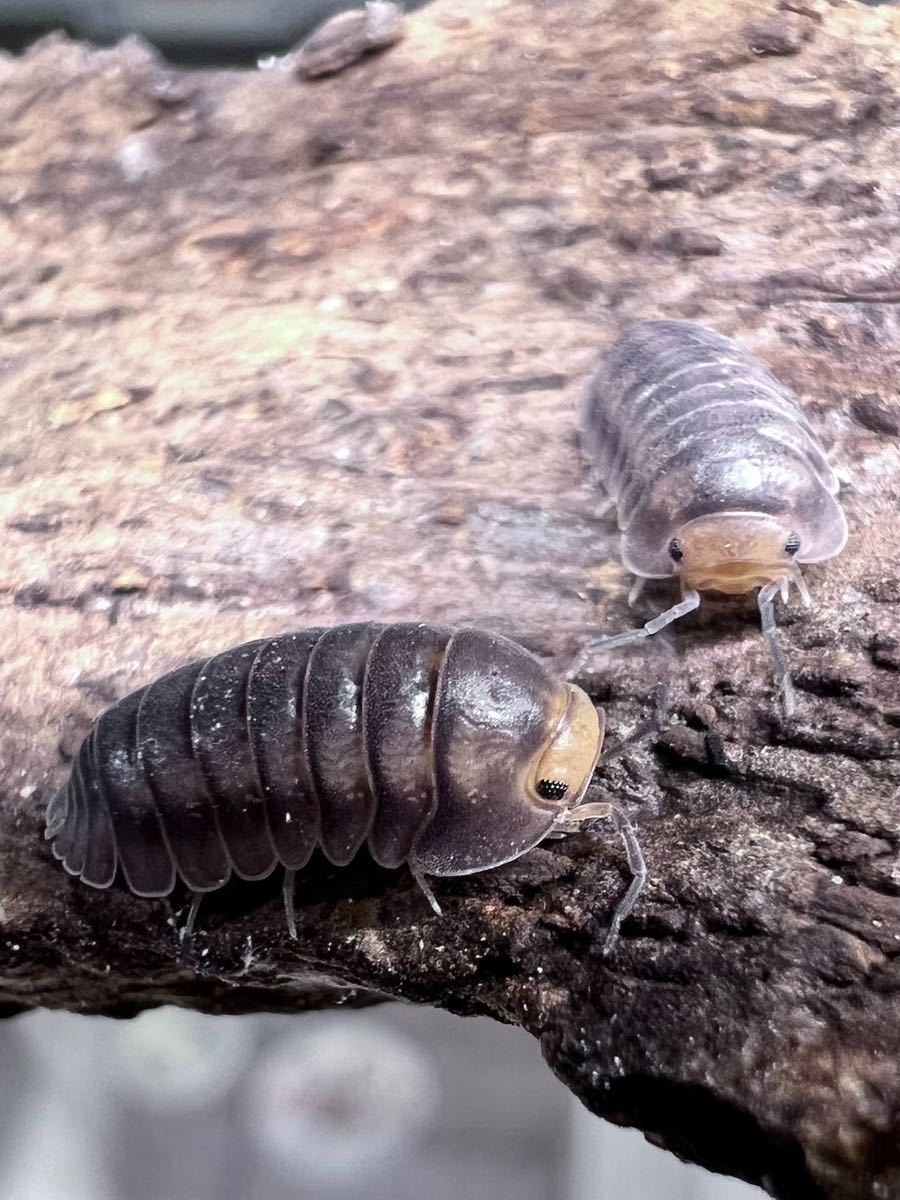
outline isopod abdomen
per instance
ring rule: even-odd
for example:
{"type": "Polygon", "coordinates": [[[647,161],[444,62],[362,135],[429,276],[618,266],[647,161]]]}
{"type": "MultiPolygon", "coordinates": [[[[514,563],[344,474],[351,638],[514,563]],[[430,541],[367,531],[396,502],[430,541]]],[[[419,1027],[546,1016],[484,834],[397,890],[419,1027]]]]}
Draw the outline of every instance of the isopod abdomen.
{"type": "Polygon", "coordinates": [[[637,876],[644,870],[632,833],[622,814],[607,804],[581,804],[600,752],[604,722],[583,690],[554,677],[534,656],[510,640],[483,631],[416,624],[366,624],[308,630],[249,643],[181,668],[124,698],[97,719],[76,756],[69,779],[48,806],[46,836],[67,871],[98,889],[111,886],[120,868],[129,890],[142,897],[168,896],[179,877],[196,896],[223,887],[233,873],[246,880],[264,878],[280,865],[285,868],[289,925],[293,928],[293,876],[319,847],[332,864],[346,866],[365,843],[375,862],[390,869],[406,863],[437,908],[423,876],[457,876],[492,868],[523,855],[551,833],[569,832],[593,817],[615,815],[637,876]]]}
{"type": "Polygon", "coordinates": [[[644,627],[600,642],[605,649],[648,636],[697,606],[701,589],[739,595],[759,587],[759,607],[788,710],[794,706],[791,683],[775,633],[772,602],[780,590],[784,598],[794,582],[806,604],[810,601],[798,564],[819,562],[839,554],[847,539],[847,525],[837,498],[838,484],[825,453],[806,418],[787,389],[728,338],[692,322],[644,321],[632,326],[612,347],[589,384],[584,413],[584,447],[595,474],[617,511],[624,565],[641,579],[680,576],[683,599],[644,627]]]}

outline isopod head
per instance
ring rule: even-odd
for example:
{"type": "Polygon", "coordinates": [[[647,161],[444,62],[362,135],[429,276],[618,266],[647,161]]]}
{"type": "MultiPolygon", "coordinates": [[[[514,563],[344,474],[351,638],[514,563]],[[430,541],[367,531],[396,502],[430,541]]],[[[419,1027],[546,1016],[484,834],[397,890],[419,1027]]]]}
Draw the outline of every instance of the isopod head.
{"type": "Polygon", "coordinates": [[[487,644],[483,635],[464,629],[451,640],[442,670],[442,685],[433,734],[435,782],[439,800],[432,819],[416,839],[409,860],[413,870],[429,875],[454,876],[485,870],[516,859],[538,844],[585,794],[600,752],[603,731],[601,720],[588,696],[578,687],[558,679],[527,651],[503,638],[487,644]]]}
{"type": "Polygon", "coordinates": [[[696,518],[681,526],[669,546],[669,554],[678,565],[685,585],[700,591],[713,590],[727,594],[741,594],[791,575],[800,540],[798,535],[777,518],[762,514],[736,513],[718,513],[696,518]]]}
{"type": "Polygon", "coordinates": [[[582,689],[569,683],[564,691],[565,707],[546,745],[534,759],[525,788],[529,801],[539,807],[551,806],[556,812],[561,807],[568,809],[582,797],[589,783],[601,750],[604,733],[603,718],[582,689]]]}
{"type": "Polygon", "coordinates": [[[822,491],[814,498],[817,502],[816,521],[805,520],[803,510],[777,516],[760,512],[719,512],[699,516],[680,525],[667,547],[674,571],[680,573],[685,586],[699,591],[712,590],[727,594],[742,594],[767,584],[800,577],[797,564],[822,561],[839,553],[846,541],[847,529],[842,510],[833,497],[822,491]]]}

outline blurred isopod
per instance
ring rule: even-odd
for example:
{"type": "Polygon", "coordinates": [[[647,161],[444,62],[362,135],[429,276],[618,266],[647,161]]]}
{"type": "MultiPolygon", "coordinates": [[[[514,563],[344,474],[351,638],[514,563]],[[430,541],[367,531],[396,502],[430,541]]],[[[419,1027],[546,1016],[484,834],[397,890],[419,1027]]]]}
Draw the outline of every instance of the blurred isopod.
{"type": "Polygon", "coordinates": [[[682,600],[641,628],[596,641],[586,653],[614,648],[650,636],[700,605],[700,590],[740,595],[758,588],[759,612],[787,712],[794,711],[794,690],[775,626],[773,604],[778,593],[786,600],[791,583],[809,605],[809,595],[798,564],[820,562],[839,554],[848,538],[846,520],[837,499],[838,482],[817,437],[789,391],[731,340],[702,326],[682,321],[644,321],[630,327],[605,355],[590,384],[584,408],[584,449],[618,517],[624,565],[637,576],[632,601],[645,579],[680,578],[682,600]]]}

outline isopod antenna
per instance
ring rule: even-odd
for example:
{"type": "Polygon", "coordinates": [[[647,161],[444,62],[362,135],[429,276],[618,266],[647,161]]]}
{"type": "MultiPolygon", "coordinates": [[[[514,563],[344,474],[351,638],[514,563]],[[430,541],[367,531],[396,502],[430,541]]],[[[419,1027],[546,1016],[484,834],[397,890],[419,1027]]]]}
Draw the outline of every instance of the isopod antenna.
{"type": "Polygon", "coordinates": [[[762,631],[766,640],[773,666],[777,690],[781,695],[786,716],[792,716],[796,707],[796,694],[774,616],[774,598],[782,589],[782,581],[773,581],[760,589],[758,596],[758,604],[761,620],[762,631]]]}

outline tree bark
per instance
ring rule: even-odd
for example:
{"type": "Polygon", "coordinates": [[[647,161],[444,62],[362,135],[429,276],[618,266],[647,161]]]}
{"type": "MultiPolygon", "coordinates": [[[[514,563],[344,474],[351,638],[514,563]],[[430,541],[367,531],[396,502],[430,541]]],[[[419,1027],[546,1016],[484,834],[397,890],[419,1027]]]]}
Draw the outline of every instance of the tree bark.
{"type": "Polygon", "coordinates": [[[136,42],[100,53],[57,39],[0,65],[0,976],[4,1013],[42,1005],[123,1016],[165,1002],[216,1011],[289,1010],[399,998],[519,1024],[536,1035],[550,1066],[597,1115],[638,1128],[683,1157],[761,1184],[778,1197],[900,1197],[900,956],[898,411],[897,10],[815,0],[676,0],[624,3],[439,0],[407,20],[402,43],[323,81],[301,82],[288,71],[174,73],[136,42]],[[624,802],[638,827],[652,878],[613,955],[599,954],[610,911],[628,879],[620,845],[610,831],[568,837],[495,872],[437,883],[444,916],[435,917],[406,873],[314,865],[297,880],[299,942],[287,938],[275,881],[230,887],[206,900],[193,944],[178,944],[185,900],[143,902],[116,888],[99,894],[64,875],[41,841],[43,809],[93,716],[128,691],[186,659],[290,628],[364,618],[475,621],[515,636],[563,669],[587,638],[638,623],[671,600],[661,585],[629,611],[613,522],[600,518],[576,448],[576,407],[593,358],[633,319],[660,315],[696,319],[735,336],[796,391],[839,466],[852,536],[840,558],[806,572],[815,605],[780,614],[800,696],[795,719],[781,716],[752,604],[710,602],[667,634],[601,662],[587,681],[618,739],[651,724],[599,773],[591,796],[624,802]]]}

